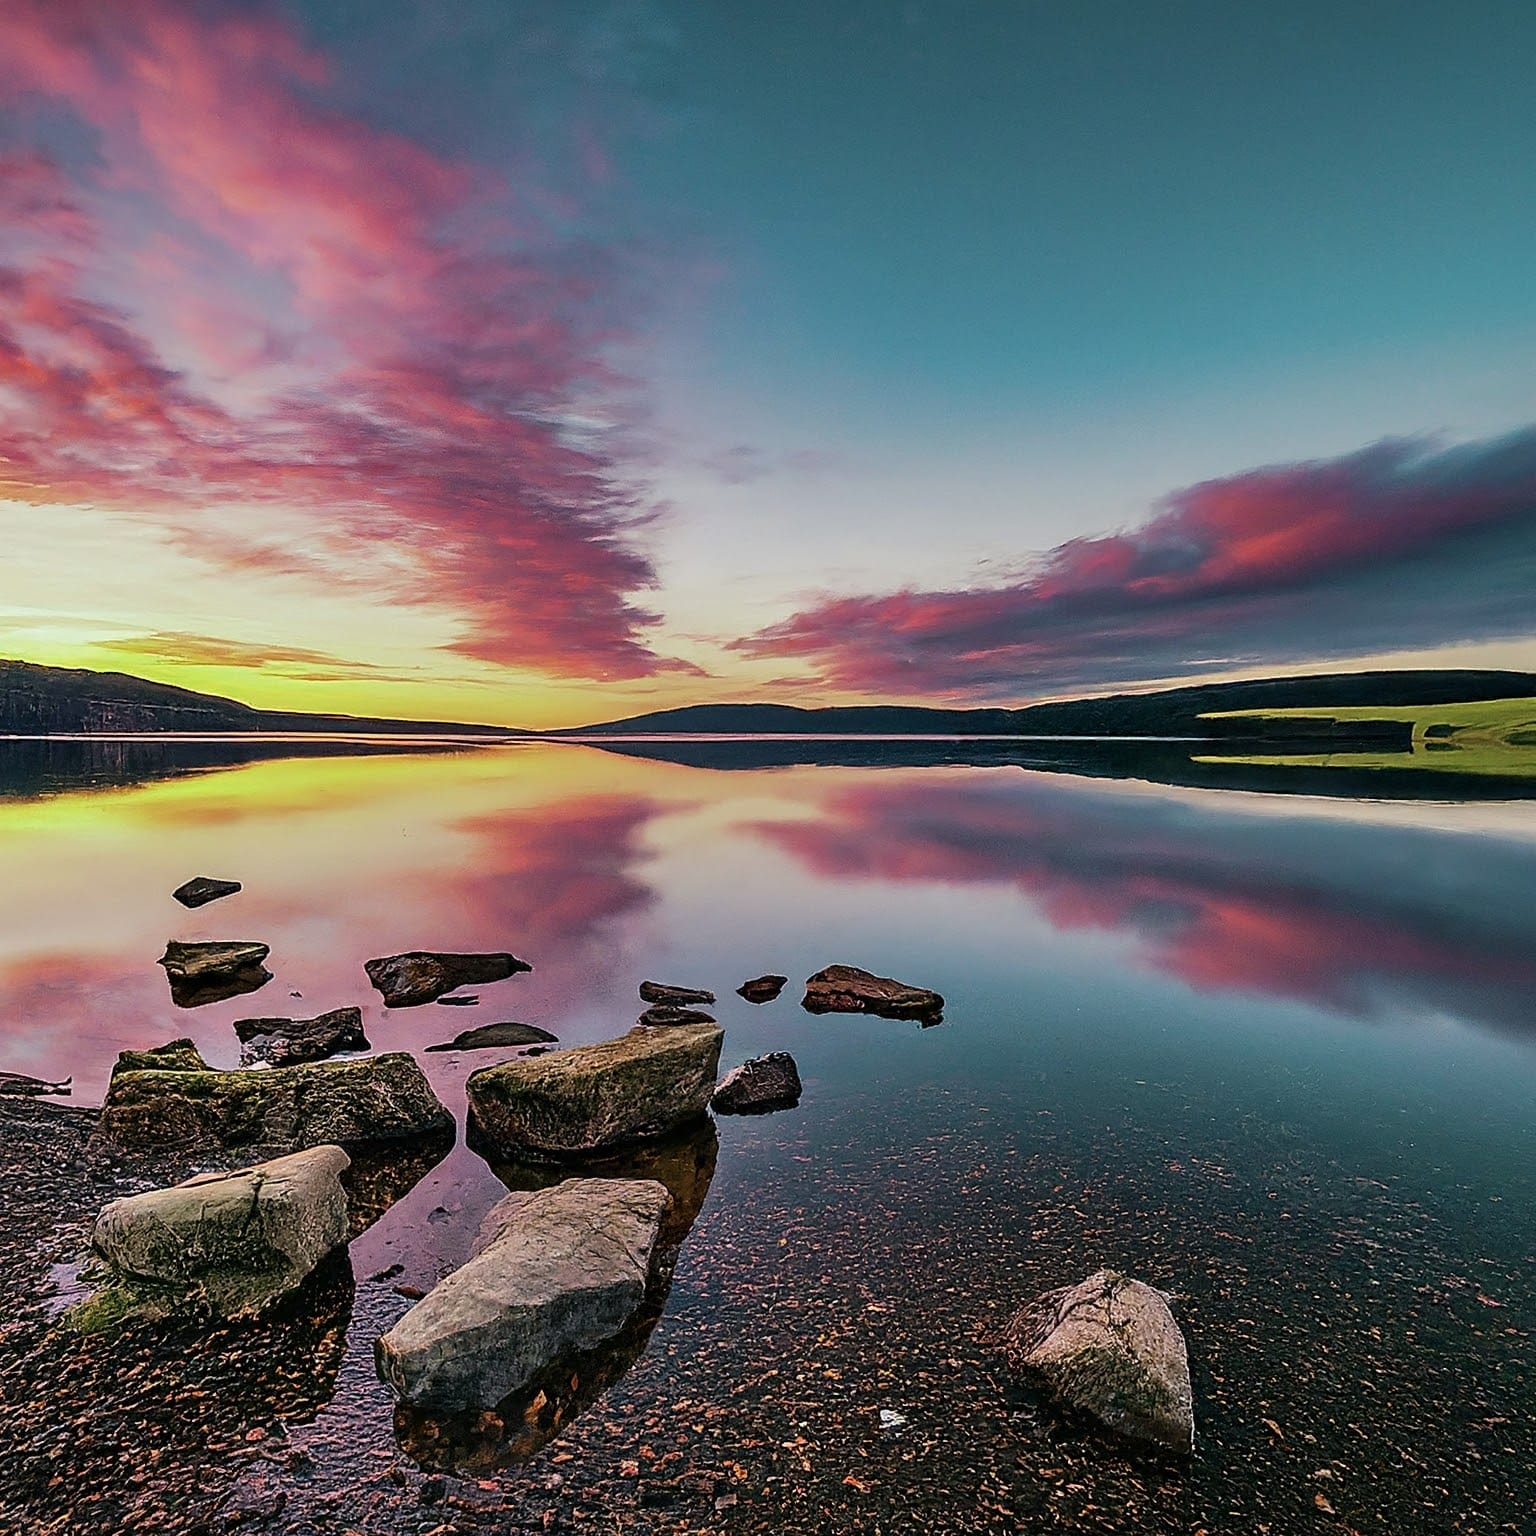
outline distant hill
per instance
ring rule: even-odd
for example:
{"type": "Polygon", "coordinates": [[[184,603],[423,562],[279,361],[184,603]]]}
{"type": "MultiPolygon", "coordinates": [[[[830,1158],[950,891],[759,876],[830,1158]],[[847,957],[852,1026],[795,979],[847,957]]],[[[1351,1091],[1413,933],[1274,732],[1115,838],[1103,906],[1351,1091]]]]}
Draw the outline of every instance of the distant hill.
{"type": "Polygon", "coordinates": [[[1017,733],[1017,711],[1004,708],[976,709],[949,709],[879,705],[812,709],[776,704],[747,703],[698,705],[654,712],[562,733],[569,735],[600,734],[612,735],[685,733],[771,735],[916,734],[976,735],[1017,733]]]}
{"type": "Polygon", "coordinates": [[[120,673],[49,667],[24,662],[0,660],[0,734],[27,735],[137,733],[143,732],[254,733],[315,732],[354,734],[466,734],[505,736],[525,733],[493,726],[260,710],[228,698],[197,692],[120,673]]]}
{"type": "MultiPolygon", "coordinates": [[[[1333,674],[1194,686],[1006,708],[953,709],[894,705],[848,706],[813,709],[766,703],[705,704],[655,712],[552,734],[564,737],[660,735],[812,736],[911,735],[958,736],[1171,737],[1274,742],[1342,741],[1406,745],[1412,728],[1395,719],[1358,719],[1361,710],[1536,697],[1536,675],[1522,672],[1444,669],[1333,674]],[[1208,719],[1213,712],[1300,709],[1353,711],[1354,719],[1208,719]]],[[[526,731],[487,725],[259,710],[234,700],[117,673],[46,667],[18,661],[0,661],[0,734],[39,735],[161,732],[528,736],[526,731]]]]}
{"type": "MultiPolygon", "coordinates": [[[[1039,704],[1019,708],[947,709],[900,706],[849,706],[813,709],[774,704],[709,704],[653,712],[562,734],[621,736],[656,734],[786,735],[891,734],[1242,738],[1275,734],[1267,722],[1204,719],[1211,712],[1306,707],[1327,708],[1396,707],[1536,696],[1536,674],[1507,671],[1443,669],[1329,674],[1204,685],[1039,704]]],[[[1309,739],[1346,733],[1353,739],[1371,735],[1370,722],[1351,721],[1336,728],[1327,719],[1286,722],[1287,739],[1309,739]]]]}

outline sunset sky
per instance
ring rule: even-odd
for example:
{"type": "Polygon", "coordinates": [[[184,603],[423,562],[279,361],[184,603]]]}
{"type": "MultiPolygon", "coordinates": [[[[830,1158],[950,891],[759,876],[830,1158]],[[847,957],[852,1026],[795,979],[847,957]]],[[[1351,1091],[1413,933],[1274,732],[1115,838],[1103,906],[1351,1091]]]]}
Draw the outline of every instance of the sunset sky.
{"type": "Polygon", "coordinates": [[[1536,666],[1536,124],[1530,109],[1536,14],[1527,0],[1428,3],[1049,0],[6,0],[0,12],[0,656],[133,673],[276,706],[555,726],[699,700],[1011,702],[1169,680],[1387,664],[1536,666]]]}

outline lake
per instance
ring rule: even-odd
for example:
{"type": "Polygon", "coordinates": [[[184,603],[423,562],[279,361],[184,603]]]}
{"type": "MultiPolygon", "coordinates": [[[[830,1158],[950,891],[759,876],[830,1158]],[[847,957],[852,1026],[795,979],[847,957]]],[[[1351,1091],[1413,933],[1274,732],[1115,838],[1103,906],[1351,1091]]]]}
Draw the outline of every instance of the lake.
{"type": "MultiPolygon", "coordinates": [[[[137,1496],[164,1512],[160,1529],[320,1530],[620,1530],[1480,1533],[1530,1531],[1536,1392],[1529,1362],[1536,1294],[1536,813],[1528,802],[1292,796],[1030,768],[973,748],[811,747],[780,762],[732,744],[602,746],[537,743],[227,759],[198,746],[0,746],[0,1069],[74,1080],[74,1103],[99,1104],[116,1053],[190,1035],[213,1066],[236,1064],[235,1019],[361,1005],[374,1049],[413,1051],[462,1126],[466,1075],[511,1052],[425,1052],[472,1025],[520,1019],[580,1045],[632,1026],[644,978],[715,990],[727,1067],[771,1049],[793,1052],[806,1087],[797,1110],[720,1122],[679,1150],[700,1202],[660,1318],[586,1385],[606,1387],[544,1444],[398,1414],[372,1371],[372,1340],[411,1304],[394,1287],[428,1288],[460,1262],[504,1182],[462,1139],[352,1244],[351,1271],[328,1289],[321,1344],[300,1326],[191,1373],[168,1357],[124,1418],[87,1361],[53,1384],[59,1415],[156,1448],[137,1496]],[[1108,1265],[1176,1293],[1194,1378],[1198,1446],[1187,1465],[1143,1454],[1066,1415],[1004,1369],[990,1336],[1023,1300],[1108,1265]],[[515,951],[534,971],[476,991],[477,1007],[383,1010],[361,971],[365,958],[416,948],[515,951]],[[275,977],[259,994],[176,1010],[156,959],[168,939],[261,939],[275,977]],[[802,1012],[797,983],[835,961],[939,989],[948,1001],[939,1026],[802,1012]],[[231,1432],[217,1447],[179,1432],[177,1403],[193,1390],[218,1402],[231,1432]],[[194,873],[242,880],[237,896],[186,913],[169,893],[194,873]],[[791,976],[783,998],[757,1008],[733,990],[764,971],[791,976]]],[[[49,1531],[75,1529],[32,1461],[0,1449],[0,1496],[49,1531]]],[[[70,1286],[49,1245],[73,1245],[94,1211],[66,1210],[12,1290],[70,1286]]]]}

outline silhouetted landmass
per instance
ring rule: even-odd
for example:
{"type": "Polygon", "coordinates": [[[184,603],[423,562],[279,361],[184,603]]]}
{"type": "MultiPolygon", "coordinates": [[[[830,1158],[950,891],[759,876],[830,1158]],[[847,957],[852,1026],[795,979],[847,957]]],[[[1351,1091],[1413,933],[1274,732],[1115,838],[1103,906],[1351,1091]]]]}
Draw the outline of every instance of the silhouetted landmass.
{"type": "Polygon", "coordinates": [[[459,734],[514,736],[525,733],[502,727],[457,723],[260,710],[231,699],[138,678],[123,673],[49,667],[18,661],[0,661],[0,734],[33,735],[139,733],[143,732],[250,733],[311,732],[406,735],[459,734]]]}
{"type": "MultiPolygon", "coordinates": [[[[1317,675],[1193,686],[1005,708],[955,709],[897,705],[845,706],[815,709],[764,703],[704,704],[660,711],[551,734],[576,737],[653,735],[818,736],[879,736],[883,735],[1180,738],[1295,745],[1407,750],[1412,724],[1399,720],[1239,720],[1203,718],[1212,712],[1298,708],[1396,708],[1536,696],[1536,674],[1508,671],[1440,669],[1317,675]]],[[[512,728],[462,723],[258,710],[237,701],[116,673],[46,667],[0,660],[0,733],[33,736],[168,732],[257,735],[320,733],[351,735],[522,737],[531,733],[512,728]]]]}
{"type": "MultiPolygon", "coordinates": [[[[1202,719],[1208,712],[1296,707],[1388,707],[1536,696],[1536,674],[1509,671],[1438,669],[1411,671],[1370,671],[1191,686],[1146,693],[1112,695],[1030,705],[1019,708],[943,709],[914,706],[848,706],[814,709],[774,704],[699,705],[660,711],[568,732],[577,735],[710,734],[731,735],[990,735],[1142,737],[1188,737],[1274,741],[1278,728],[1266,722],[1202,719]]],[[[1407,745],[1410,732],[1401,722],[1285,721],[1283,739],[1300,743],[1319,740],[1407,745]]]]}

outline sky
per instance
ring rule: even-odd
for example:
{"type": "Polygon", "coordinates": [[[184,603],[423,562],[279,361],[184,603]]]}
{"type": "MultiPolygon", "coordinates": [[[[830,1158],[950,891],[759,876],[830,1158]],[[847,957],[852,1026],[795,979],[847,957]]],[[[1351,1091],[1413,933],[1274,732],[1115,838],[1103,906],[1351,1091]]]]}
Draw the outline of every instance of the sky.
{"type": "Polygon", "coordinates": [[[456,0],[9,0],[0,20],[0,656],[129,672],[273,706],[555,726],[707,700],[996,704],[1187,680],[1386,665],[1536,665],[1536,286],[1536,121],[1528,111],[1536,16],[1527,4],[1089,0],[456,0]]]}

